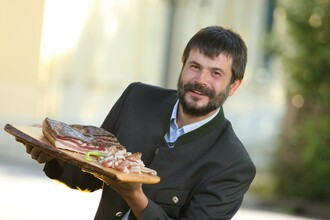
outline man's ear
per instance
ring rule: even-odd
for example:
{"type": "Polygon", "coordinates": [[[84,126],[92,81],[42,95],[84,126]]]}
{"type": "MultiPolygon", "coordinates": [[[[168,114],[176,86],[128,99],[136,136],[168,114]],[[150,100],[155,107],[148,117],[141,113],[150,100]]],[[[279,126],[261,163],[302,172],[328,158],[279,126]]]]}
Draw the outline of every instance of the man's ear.
{"type": "Polygon", "coordinates": [[[231,84],[230,89],[229,96],[232,96],[238,88],[240,85],[242,81],[243,80],[236,79],[238,80],[236,80],[231,84]]]}

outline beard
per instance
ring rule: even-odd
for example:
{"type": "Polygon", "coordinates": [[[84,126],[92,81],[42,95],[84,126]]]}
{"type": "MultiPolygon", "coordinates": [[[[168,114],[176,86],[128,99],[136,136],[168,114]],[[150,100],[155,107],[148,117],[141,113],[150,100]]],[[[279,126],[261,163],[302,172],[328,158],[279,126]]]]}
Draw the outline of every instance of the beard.
{"type": "Polygon", "coordinates": [[[189,115],[198,117],[206,115],[211,112],[222,106],[228,97],[231,88],[231,84],[229,83],[225,89],[225,90],[217,94],[211,89],[195,83],[193,84],[189,83],[183,86],[183,82],[180,78],[177,85],[179,102],[183,108],[183,112],[189,115]],[[199,107],[195,106],[194,103],[188,103],[185,97],[185,96],[189,90],[190,91],[191,90],[196,91],[200,93],[209,97],[209,101],[206,105],[199,107]]]}

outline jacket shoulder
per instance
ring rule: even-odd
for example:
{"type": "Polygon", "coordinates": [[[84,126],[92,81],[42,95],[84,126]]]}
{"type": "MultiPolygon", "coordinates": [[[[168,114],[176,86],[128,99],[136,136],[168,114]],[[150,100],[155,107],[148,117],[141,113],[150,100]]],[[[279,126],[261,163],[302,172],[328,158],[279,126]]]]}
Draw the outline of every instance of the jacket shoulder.
{"type": "Polygon", "coordinates": [[[148,84],[140,82],[134,82],[130,84],[129,85],[126,90],[136,90],[148,92],[175,92],[175,90],[171,89],[164,88],[159,86],[153,85],[148,84]]]}
{"type": "Polygon", "coordinates": [[[129,85],[124,92],[129,99],[132,100],[132,99],[136,101],[146,101],[146,102],[150,101],[154,101],[167,102],[165,101],[169,99],[171,100],[176,97],[176,90],[164,88],[159,86],[152,85],[139,82],[134,82],[129,85]]]}

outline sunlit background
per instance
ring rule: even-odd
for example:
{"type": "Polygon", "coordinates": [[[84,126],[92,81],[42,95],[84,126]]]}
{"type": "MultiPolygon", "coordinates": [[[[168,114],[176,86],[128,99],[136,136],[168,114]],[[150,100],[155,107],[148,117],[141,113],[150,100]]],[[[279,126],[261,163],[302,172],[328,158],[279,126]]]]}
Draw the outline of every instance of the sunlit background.
{"type": "MultiPolygon", "coordinates": [[[[274,33],[281,38],[287,38],[287,28],[284,11],[271,0],[91,0],[31,0],[27,1],[9,0],[0,0],[0,127],[4,127],[7,123],[15,125],[25,125],[40,124],[46,116],[69,123],[100,125],[114,103],[129,83],[137,81],[175,89],[181,66],[181,54],[187,42],[193,34],[203,27],[211,25],[220,25],[231,28],[245,39],[249,52],[246,74],[242,85],[233,97],[228,100],[224,107],[226,117],[232,121],[235,130],[248,150],[258,169],[257,177],[245,202],[249,206],[255,206],[259,204],[257,189],[265,190],[273,180],[271,171],[278,145],[281,125],[284,115],[286,101],[282,66],[280,61],[271,57],[267,48],[270,42],[269,34],[274,33]]],[[[24,147],[16,142],[12,136],[2,130],[0,134],[0,160],[9,164],[24,166],[41,173],[42,167],[35,164],[24,151],[24,147]]],[[[303,105],[303,96],[296,95],[292,101],[295,106],[303,105]]],[[[311,20],[311,24],[318,25],[319,19],[314,16],[311,20]]]]}

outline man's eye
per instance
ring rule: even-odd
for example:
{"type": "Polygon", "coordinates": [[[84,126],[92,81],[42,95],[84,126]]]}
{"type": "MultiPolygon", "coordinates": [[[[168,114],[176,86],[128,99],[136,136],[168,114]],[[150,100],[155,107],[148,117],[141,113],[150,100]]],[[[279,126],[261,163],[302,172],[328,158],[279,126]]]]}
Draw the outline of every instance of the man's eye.
{"type": "Polygon", "coordinates": [[[199,70],[199,67],[196,65],[191,65],[191,69],[195,70],[199,70]]]}
{"type": "Polygon", "coordinates": [[[212,75],[216,77],[221,77],[221,73],[219,72],[212,72],[212,75]]]}

